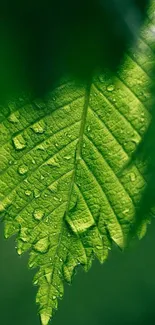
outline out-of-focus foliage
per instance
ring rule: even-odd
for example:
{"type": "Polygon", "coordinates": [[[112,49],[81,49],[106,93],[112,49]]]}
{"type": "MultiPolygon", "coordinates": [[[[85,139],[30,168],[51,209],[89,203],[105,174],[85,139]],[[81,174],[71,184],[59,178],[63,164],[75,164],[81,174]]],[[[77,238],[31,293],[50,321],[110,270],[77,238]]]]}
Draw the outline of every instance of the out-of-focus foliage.
{"type": "Polygon", "coordinates": [[[38,1],[34,0],[29,1],[7,0],[0,3],[1,21],[1,29],[2,33],[0,41],[4,54],[1,54],[0,60],[1,64],[0,77],[0,97],[8,98],[8,92],[12,90],[23,88],[27,86],[30,91],[40,96],[55,87],[55,83],[61,78],[64,73],[70,74],[75,78],[88,79],[96,69],[101,70],[106,67],[115,70],[123,57],[126,47],[137,40],[139,33],[141,24],[145,15],[145,10],[150,0],[60,0],[42,0],[38,1]],[[8,88],[8,80],[11,84],[8,88]],[[16,88],[14,84],[16,80],[16,88]]]}

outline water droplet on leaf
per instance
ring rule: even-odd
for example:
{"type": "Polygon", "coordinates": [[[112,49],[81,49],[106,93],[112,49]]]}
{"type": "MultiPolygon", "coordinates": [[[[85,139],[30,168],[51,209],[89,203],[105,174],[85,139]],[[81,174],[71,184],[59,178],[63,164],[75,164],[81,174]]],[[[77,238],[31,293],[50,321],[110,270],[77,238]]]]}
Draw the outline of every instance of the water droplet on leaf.
{"type": "Polygon", "coordinates": [[[136,179],[136,177],[135,173],[131,173],[130,176],[131,181],[134,182],[136,179]]]}
{"type": "Polygon", "coordinates": [[[34,249],[41,253],[46,253],[48,250],[49,246],[49,242],[48,237],[45,237],[41,239],[34,245],[34,249]]]}
{"type": "Polygon", "coordinates": [[[19,248],[17,250],[18,255],[21,255],[22,254],[22,250],[23,249],[19,248]]]}
{"type": "Polygon", "coordinates": [[[110,84],[112,85],[107,86],[107,91],[111,92],[115,89],[114,85],[110,84]]]}
{"type": "Polygon", "coordinates": [[[54,167],[60,167],[60,165],[58,161],[57,162],[56,158],[53,158],[53,157],[49,159],[46,164],[51,166],[54,167]]]}
{"type": "Polygon", "coordinates": [[[23,175],[27,173],[28,169],[28,167],[27,166],[23,164],[24,165],[19,166],[18,170],[19,174],[23,175]]]}
{"type": "Polygon", "coordinates": [[[13,163],[13,161],[11,159],[9,162],[9,165],[12,165],[13,163]]]}
{"type": "Polygon", "coordinates": [[[41,134],[44,133],[45,129],[45,125],[43,121],[40,121],[36,123],[31,127],[34,132],[37,133],[41,134]]]}
{"type": "Polygon", "coordinates": [[[36,198],[40,197],[40,191],[38,189],[34,189],[34,197],[36,198]]]}
{"type": "Polygon", "coordinates": [[[56,296],[54,294],[52,298],[54,301],[56,298],[56,296]]]}
{"type": "Polygon", "coordinates": [[[33,212],[35,213],[33,214],[35,219],[37,220],[41,220],[43,218],[44,214],[45,213],[41,210],[37,209],[33,212]]]}
{"type": "Polygon", "coordinates": [[[64,159],[69,160],[71,159],[71,156],[64,156],[64,159]]]}
{"type": "Polygon", "coordinates": [[[32,192],[30,190],[26,190],[25,193],[26,196],[30,196],[32,192]]]}
{"type": "Polygon", "coordinates": [[[102,248],[102,246],[97,245],[96,248],[97,250],[101,250],[102,248]]]}
{"type": "Polygon", "coordinates": [[[126,209],[122,212],[125,214],[127,214],[129,211],[129,209],[126,209]]]}
{"type": "Polygon", "coordinates": [[[16,149],[17,150],[21,150],[25,148],[26,146],[26,142],[21,134],[17,136],[13,139],[13,142],[16,149]]]}
{"type": "Polygon", "coordinates": [[[11,123],[18,123],[19,121],[17,117],[13,112],[9,117],[10,118],[8,118],[11,123]]]}
{"type": "Polygon", "coordinates": [[[34,159],[32,159],[32,163],[35,164],[36,163],[34,159]]]}

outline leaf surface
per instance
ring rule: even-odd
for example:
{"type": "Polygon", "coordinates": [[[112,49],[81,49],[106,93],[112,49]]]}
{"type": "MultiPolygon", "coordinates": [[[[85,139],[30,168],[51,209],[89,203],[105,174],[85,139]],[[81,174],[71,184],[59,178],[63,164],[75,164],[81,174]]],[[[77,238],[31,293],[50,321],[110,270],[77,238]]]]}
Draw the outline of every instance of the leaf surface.
{"type": "MultiPolygon", "coordinates": [[[[90,82],[82,85],[67,79],[62,80],[55,90],[42,100],[38,99],[31,101],[26,96],[9,102],[7,106],[1,108],[1,138],[0,161],[1,175],[0,179],[1,197],[0,211],[5,223],[5,238],[17,233],[17,250],[19,255],[30,249],[29,266],[39,268],[33,282],[39,286],[36,300],[40,307],[39,311],[43,325],[48,324],[49,320],[57,306],[58,299],[63,297],[63,279],[70,283],[76,266],[80,264],[88,271],[95,255],[102,264],[107,257],[113,241],[122,249],[125,247],[131,230],[135,223],[135,212],[144,190],[146,186],[145,173],[146,166],[139,160],[121,173],[122,168],[128,163],[145,133],[150,123],[150,102],[151,72],[154,60],[154,54],[152,48],[152,32],[155,6],[153,5],[147,22],[138,45],[138,51],[133,50],[127,55],[124,63],[114,78],[110,77],[108,72],[94,76],[90,82]]],[[[146,219],[137,231],[141,236],[146,228],[147,220],[146,219]]]]}

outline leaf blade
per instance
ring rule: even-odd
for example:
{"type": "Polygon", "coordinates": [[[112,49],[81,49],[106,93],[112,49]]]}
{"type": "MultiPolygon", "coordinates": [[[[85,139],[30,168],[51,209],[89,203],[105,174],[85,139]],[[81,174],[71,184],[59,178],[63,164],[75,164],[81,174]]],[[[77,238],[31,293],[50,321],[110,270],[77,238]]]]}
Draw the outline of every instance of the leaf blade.
{"type": "Polygon", "coordinates": [[[90,267],[95,254],[102,264],[107,257],[113,240],[122,250],[125,246],[132,226],[135,222],[135,210],[146,185],[145,176],[145,167],[139,163],[133,165],[120,176],[119,172],[129,160],[143,137],[150,122],[149,102],[150,72],[151,63],[142,70],[140,62],[145,62],[149,47],[141,60],[137,56],[134,64],[133,57],[128,56],[122,68],[112,80],[108,73],[94,76],[91,85],[78,85],[70,80],[62,81],[58,87],[42,101],[36,100],[31,102],[26,98],[15,102],[10,102],[8,107],[4,107],[2,111],[4,118],[1,125],[1,182],[1,212],[5,219],[5,237],[18,233],[18,253],[21,254],[31,248],[29,267],[40,267],[33,282],[39,286],[37,301],[40,305],[40,313],[43,325],[48,323],[53,311],[57,306],[57,299],[63,296],[63,278],[70,283],[75,267],[81,263],[87,271],[90,267]],[[138,80],[145,82],[145,96],[140,90],[144,85],[138,80]]]}

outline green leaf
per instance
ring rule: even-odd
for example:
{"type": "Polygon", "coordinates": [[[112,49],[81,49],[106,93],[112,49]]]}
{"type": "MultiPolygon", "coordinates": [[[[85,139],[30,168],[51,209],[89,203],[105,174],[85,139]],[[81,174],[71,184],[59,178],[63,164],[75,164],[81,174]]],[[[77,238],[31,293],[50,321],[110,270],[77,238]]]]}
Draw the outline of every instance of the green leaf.
{"type": "MultiPolygon", "coordinates": [[[[20,256],[25,251],[30,250],[29,266],[39,268],[33,282],[39,286],[36,300],[40,307],[39,311],[43,325],[48,324],[54,310],[57,309],[58,299],[63,297],[63,279],[70,283],[76,266],[81,264],[87,272],[95,255],[103,264],[113,241],[123,250],[127,242],[132,228],[136,222],[135,212],[146,186],[145,171],[147,166],[139,160],[126,169],[123,168],[128,163],[149,126],[151,116],[149,111],[151,102],[150,93],[151,81],[151,72],[155,58],[152,48],[155,5],[152,5],[146,27],[142,32],[137,51],[130,51],[126,58],[124,63],[114,78],[110,77],[108,72],[96,76],[88,83],[81,85],[72,80],[65,79],[43,100],[37,99],[30,101],[26,96],[10,102],[5,107],[1,107],[1,144],[0,155],[1,179],[0,177],[1,199],[0,211],[5,223],[5,238],[17,233],[17,251],[20,256]]],[[[136,231],[140,237],[144,234],[148,220],[147,218],[136,231]]]]}

